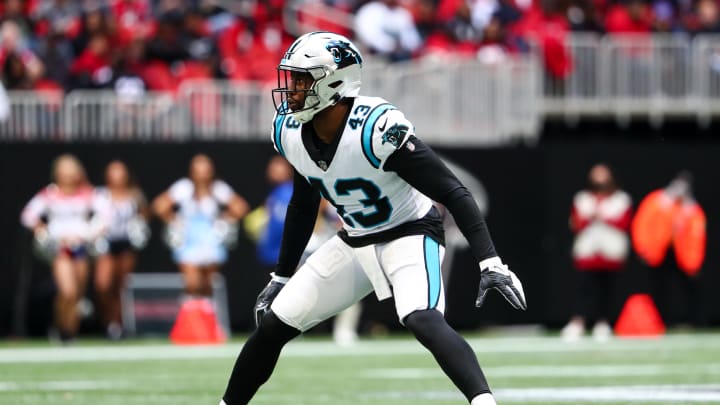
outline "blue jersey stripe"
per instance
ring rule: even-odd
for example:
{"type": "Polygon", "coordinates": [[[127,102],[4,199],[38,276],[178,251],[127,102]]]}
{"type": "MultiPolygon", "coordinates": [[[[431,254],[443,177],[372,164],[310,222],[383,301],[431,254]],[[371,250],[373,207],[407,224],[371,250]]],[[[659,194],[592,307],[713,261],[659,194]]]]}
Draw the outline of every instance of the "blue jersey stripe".
{"type": "Polygon", "coordinates": [[[428,288],[428,309],[434,309],[438,304],[440,298],[441,288],[441,275],[440,252],[440,246],[436,241],[426,235],[424,238],[424,247],[425,265],[427,274],[428,288]]]}
{"type": "Polygon", "coordinates": [[[285,157],[284,150],[281,141],[281,135],[284,121],[287,115],[285,114],[277,114],[273,124],[274,134],[273,140],[276,148],[281,155],[285,157]]]}
{"type": "Polygon", "coordinates": [[[386,111],[394,109],[396,108],[388,102],[377,106],[371,111],[362,128],[361,136],[363,153],[371,165],[375,168],[379,168],[381,163],[379,158],[374,153],[372,143],[372,134],[376,123],[380,116],[382,116],[386,111]]]}

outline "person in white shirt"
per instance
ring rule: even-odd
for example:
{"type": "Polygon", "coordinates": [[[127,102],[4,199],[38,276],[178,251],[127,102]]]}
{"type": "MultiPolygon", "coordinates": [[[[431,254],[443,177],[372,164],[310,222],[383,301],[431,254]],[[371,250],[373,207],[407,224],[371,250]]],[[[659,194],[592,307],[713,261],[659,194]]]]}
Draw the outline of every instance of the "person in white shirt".
{"type": "Polygon", "coordinates": [[[376,0],[365,4],[357,12],[355,20],[355,32],[359,41],[372,52],[387,57],[392,61],[408,60],[422,45],[422,40],[410,12],[398,4],[397,0],[376,0]]]}
{"type": "Polygon", "coordinates": [[[36,194],[24,208],[21,215],[22,224],[34,232],[36,251],[50,262],[57,291],[55,302],[55,321],[60,340],[65,343],[73,340],[77,334],[79,326],[78,304],[83,296],[88,276],[88,247],[103,235],[107,228],[109,211],[104,199],[99,198],[87,180],[84,168],[78,159],[71,155],[61,155],[52,164],[52,183],[36,194]]]}
{"type": "Polygon", "coordinates": [[[153,212],[168,224],[168,242],[173,250],[173,257],[184,277],[186,293],[191,296],[202,297],[210,297],[212,276],[227,259],[227,245],[233,239],[234,233],[230,231],[248,211],[248,204],[225,182],[216,178],[213,161],[206,154],[198,154],[191,159],[189,178],[183,178],[172,184],[170,188],[155,199],[153,203],[153,212]]]}
{"type": "Polygon", "coordinates": [[[99,197],[105,199],[110,209],[110,220],[106,236],[95,245],[100,254],[96,261],[94,285],[102,322],[106,329],[107,337],[113,341],[122,337],[121,296],[128,274],[134,270],[137,258],[137,251],[145,246],[150,233],[147,224],[149,213],[146,200],[141,190],[130,175],[128,167],[123,161],[115,160],[107,165],[105,173],[105,186],[95,189],[99,197]]]}

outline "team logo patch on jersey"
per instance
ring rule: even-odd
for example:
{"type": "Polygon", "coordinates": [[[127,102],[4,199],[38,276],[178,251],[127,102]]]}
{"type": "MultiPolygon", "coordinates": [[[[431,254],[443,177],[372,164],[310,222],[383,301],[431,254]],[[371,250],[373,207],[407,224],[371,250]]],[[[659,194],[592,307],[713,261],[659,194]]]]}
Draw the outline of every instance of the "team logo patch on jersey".
{"type": "Polygon", "coordinates": [[[382,138],[382,144],[389,143],[397,149],[402,143],[406,135],[409,130],[409,127],[405,125],[395,124],[386,131],[382,138]]]}

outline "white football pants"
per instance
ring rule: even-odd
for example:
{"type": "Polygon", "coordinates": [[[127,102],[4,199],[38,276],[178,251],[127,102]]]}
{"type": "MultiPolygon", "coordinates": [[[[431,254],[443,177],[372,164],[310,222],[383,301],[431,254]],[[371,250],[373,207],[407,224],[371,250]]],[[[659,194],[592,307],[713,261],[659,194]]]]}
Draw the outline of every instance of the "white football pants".
{"type": "Polygon", "coordinates": [[[370,246],[372,262],[368,261],[367,248],[352,248],[336,236],[324,243],[316,252],[311,255],[281,291],[271,305],[273,312],[285,323],[303,332],[356,303],[375,289],[380,299],[388,298],[378,290],[385,290],[384,283],[395,298],[396,311],[401,324],[407,315],[418,310],[434,309],[444,313],[445,305],[444,288],[441,275],[441,265],[445,249],[431,238],[421,235],[415,235],[400,238],[390,242],[370,246]],[[359,257],[360,249],[363,249],[363,258],[359,257]]]}

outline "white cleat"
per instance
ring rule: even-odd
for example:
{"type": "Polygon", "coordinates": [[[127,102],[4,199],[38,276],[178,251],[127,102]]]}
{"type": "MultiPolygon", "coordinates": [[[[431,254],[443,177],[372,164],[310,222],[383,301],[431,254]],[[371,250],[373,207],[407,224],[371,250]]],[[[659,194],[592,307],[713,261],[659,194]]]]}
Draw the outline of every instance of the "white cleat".
{"type": "Polygon", "coordinates": [[[571,321],[561,330],[561,337],[563,341],[568,342],[575,342],[580,340],[584,334],[584,326],[582,322],[576,321],[571,321]]]}
{"type": "Polygon", "coordinates": [[[358,338],[358,334],[351,330],[336,330],[333,334],[333,339],[336,344],[341,347],[351,347],[357,344],[358,338]]]}
{"type": "Polygon", "coordinates": [[[488,393],[484,393],[486,394],[481,394],[472,399],[471,404],[469,405],[497,405],[492,394],[488,393]]]}
{"type": "Polygon", "coordinates": [[[606,342],[610,340],[613,335],[612,330],[608,323],[604,321],[598,321],[594,326],[592,332],[593,339],[599,342],[606,342]]]}

